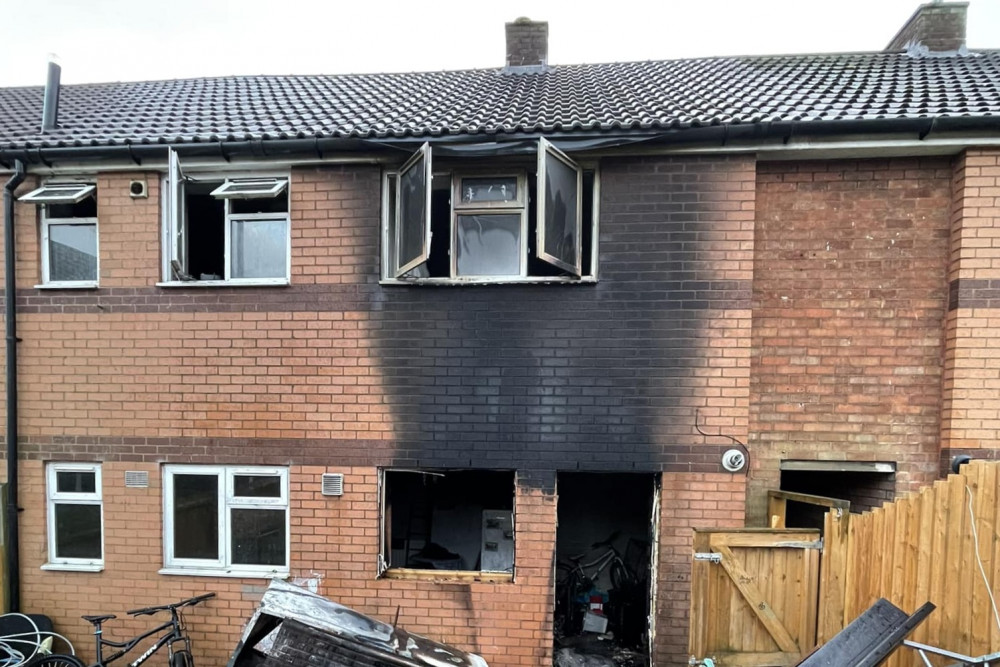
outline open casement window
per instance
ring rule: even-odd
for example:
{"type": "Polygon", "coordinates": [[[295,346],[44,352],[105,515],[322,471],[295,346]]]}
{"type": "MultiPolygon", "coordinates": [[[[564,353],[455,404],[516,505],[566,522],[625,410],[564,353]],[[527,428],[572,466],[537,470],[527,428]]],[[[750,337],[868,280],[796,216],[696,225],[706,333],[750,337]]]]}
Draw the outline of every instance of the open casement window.
{"type": "Polygon", "coordinates": [[[537,257],[577,277],[581,277],[582,253],[582,171],[579,166],[542,137],[539,141],[537,176],[538,208],[536,228],[537,257]]]}
{"type": "Polygon", "coordinates": [[[47,183],[41,187],[26,194],[19,198],[19,201],[31,202],[39,204],[74,204],[78,203],[95,192],[96,186],[92,184],[72,183],[47,183]]]}
{"type": "Polygon", "coordinates": [[[169,571],[211,574],[228,573],[271,575],[287,572],[289,547],[288,514],[288,481],[286,469],[171,465],[164,469],[164,527],[165,569],[169,571]]]}
{"type": "Polygon", "coordinates": [[[451,578],[498,581],[510,581],[514,567],[514,501],[515,479],[513,471],[463,470],[389,470],[380,473],[380,551],[378,563],[379,574],[391,578],[451,578]]]}
{"type": "Polygon", "coordinates": [[[435,157],[432,172],[430,147],[425,145],[397,171],[386,171],[383,183],[383,225],[382,280],[388,283],[429,284],[479,284],[533,282],[589,282],[596,281],[598,173],[595,164],[579,165],[544,139],[530,155],[435,157]]]}
{"type": "Polygon", "coordinates": [[[431,240],[431,191],[433,178],[432,165],[432,152],[429,144],[425,143],[402,167],[396,180],[395,243],[395,251],[392,266],[392,272],[395,279],[400,277],[427,261],[430,254],[431,240]]]}
{"type": "Polygon", "coordinates": [[[103,565],[103,535],[101,466],[97,464],[67,463],[54,463],[47,466],[48,528],[49,557],[46,569],[66,569],[99,570],[103,565]]]}
{"type": "Polygon", "coordinates": [[[96,186],[88,183],[49,183],[21,197],[20,201],[39,203],[41,226],[41,242],[40,246],[42,286],[60,288],[97,287],[99,271],[98,232],[96,186]]]}
{"type": "Polygon", "coordinates": [[[290,272],[290,229],[288,179],[281,177],[228,177],[211,174],[185,174],[181,169],[176,153],[170,150],[164,211],[166,223],[164,245],[170,252],[165,258],[164,273],[166,281],[183,283],[272,285],[288,283],[290,272]]]}

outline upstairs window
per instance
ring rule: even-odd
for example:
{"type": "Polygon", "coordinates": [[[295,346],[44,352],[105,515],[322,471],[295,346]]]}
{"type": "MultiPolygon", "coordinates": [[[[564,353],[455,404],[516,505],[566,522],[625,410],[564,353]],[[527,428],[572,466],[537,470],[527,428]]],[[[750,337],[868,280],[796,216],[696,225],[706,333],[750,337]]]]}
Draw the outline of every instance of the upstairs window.
{"type": "Polygon", "coordinates": [[[578,281],[595,278],[595,171],[585,169],[542,138],[534,161],[467,159],[435,165],[430,144],[425,144],[396,172],[387,173],[384,180],[383,257],[383,281],[406,283],[484,283],[558,281],[578,281]]]}
{"type": "Polygon", "coordinates": [[[21,197],[20,201],[32,202],[39,205],[41,222],[41,242],[40,246],[42,285],[52,287],[93,287],[98,285],[98,241],[96,185],[88,183],[62,183],[52,182],[45,185],[21,197]]]}
{"type": "Polygon", "coordinates": [[[201,284],[287,284],[289,280],[290,246],[288,178],[248,175],[184,174],[175,152],[170,151],[169,171],[166,181],[164,244],[166,249],[164,271],[166,283],[201,284]]]}

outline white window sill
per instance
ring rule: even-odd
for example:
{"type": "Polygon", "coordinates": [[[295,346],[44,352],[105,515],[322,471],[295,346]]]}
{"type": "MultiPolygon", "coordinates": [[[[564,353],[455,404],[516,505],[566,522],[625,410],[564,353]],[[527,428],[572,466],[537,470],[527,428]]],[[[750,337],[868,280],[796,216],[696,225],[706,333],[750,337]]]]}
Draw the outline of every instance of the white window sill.
{"type": "Polygon", "coordinates": [[[163,567],[157,574],[173,576],[205,576],[218,577],[241,578],[271,579],[288,577],[290,573],[288,569],[268,571],[231,569],[207,568],[191,568],[163,567]]]}
{"type": "Polygon", "coordinates": [[[45,290],[79,290],[96,289],[100,287],[97,281],[89,281],[87,282],[59,283],[38,284],[34,285],[34,289],[45,290]]]}
{"type": "Polygon", "coordinates": [[[285,278],[279,279],[243,280],[238,281],[212,280],[174,281],[165,281],[156,283],[156,287],[169,288],[190,288],[233,287],[263,287],[286,286],[290,285],[290,280],[285,278]]]}
{"type": "Polygon", "coordinates": [[[103,563],[78,563],[47,563],[42,565],[40,569],[46,571],[60,571],[83,572],[101,572],[105,569],[103,563]]]}

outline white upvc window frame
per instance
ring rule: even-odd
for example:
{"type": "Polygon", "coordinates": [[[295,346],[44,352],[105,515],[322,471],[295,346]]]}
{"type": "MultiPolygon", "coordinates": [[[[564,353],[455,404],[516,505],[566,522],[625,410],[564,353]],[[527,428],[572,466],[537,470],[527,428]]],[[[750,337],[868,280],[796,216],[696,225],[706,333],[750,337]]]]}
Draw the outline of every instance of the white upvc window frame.
{"type": "Polygon", "coordinates": [[[539,138],[534,161],[535,200],[530,200],[528,190],[529,169],[498,165],[496,169],[482,168],[482,158],[475,158],[476,166],[460,167],[461,158],[453,158],[441,167],[446,170],[434,174],[431,162],[433,148],[426,142],[398,169],[386,169],[382,175],[381,258],[380,285],[424,285],[551,284],[579,285],[597,283],[599,276],[599,261],[601,178],[599,165],[593,161],[576,162],[544,138],[539,138]],[[501,213],[506,206],[512,214],[518,207],[512,202],[480,202],[475,213],[469,204],[460,204],[457,192],[463,177],[509,177],[521,173],[524,179],[518,199],[523,201],[522,245],[524,257],[522,275],[486,276],[457,276],[457,215],[501,213]],[[544,200],[546,165],[547,159],[555,159],[576,172],[575,256],[571,263],[539,249],[546,242],[543,227],[546,213],[544,200]],[[422,158],[426,170],[432,174],[426,185],[427,218],[425,252],[413,261],[400,266],[398,259],[398,242],[401,232],[401,176],[404,171],[419,164],[422,158]],[[431,197],[435,179],[444,176],[453,179],[450,186],[449,253],[449,276],[422,276],[417,270],[429,259],[431,232],[431,197]],[[534,258],[566,271],[566,275],[546,275],[529,273],[528,267],[532,259],[528,234],[533,235],[535,243],[534,258]],[[590,216],[584,219],[583,210],[585,171],[593,181],[587,191],[590,203],[590,216]],[[589,246],[584,253],[583,234],[585,226],[589,231],[589,246]],[[583,258],[588,257],[589,270],[583,274],[583,258]],[[530,223],[530,206],[536,214],[534,226],[530,223]]]}
{"type": "Polygon", "coordinates": [[[161,574],[188,574],[192,575],[266,577],[286,576],[290,570],[290,513],[288,469],[283,467],[259,466],[224,466],[171,464],[163,466],[163,531],[164,567],[160,570],[161,574]],[[174,491],[173,477],[179,475],[215,476],[218,480],[217,513],[218,517],[218,559],[205,559],[175,558],[173,552],[174,517],[173,512],[174,491]],[[265,565],[233,564],[231,533],[231,509],[283,509],[285,513],[285,563],[279,566],[265,565]],[[243,475],[252,476],[274,476],[280,479],[280,498],[239,497],[235,495],[235,477],[243,475]]]}
{"type": "Polygon", "coordinates": [[[41,283],[35,288],[66,289],[95,288],[99,286],[100,266],[100,238],[98,217],[50,217],[49,212],[49,205],[75,205],[89,197],[96,196],[96,184],[84,181],[52,181],[44,184],[32,191],[20,197],[19,201],[37,204],[40,212],[40,245],[41,283]],[[95,273],[93,279],[81,280],[51,280],[50,228],[54,226],[93,226],[95,235],[95,273]]]}
{"type": "Polygon", "coordinates": [[[162,213],[163,218],[162,243],[164,250],[162,268],[163,280],[156,285],[163,287],[190,287],[279,286],[289,285],[291,280],[291,199],[289,174],[259,174],[243,172],[218,172],[206,170],[188,174],[181,167],[179,158],[173,149],[169,149],[168,170],[163,179],[161,191],[168,194],[163,198],[162,213]],[[224,237],[223,278],[214,280],[184,280],[176,278],[172,264],[175,260],[185,272],[189,271],[187,264],[187,249],[188,225],[184,184],[188,181],[221,182],[210,194],[224,202],[224,237]],[[271,221],[283,223],[285,228],[285,276],[266,278],[232,278],[232,229],[235,222],[271,221]],[[255,199],[276,197],[288,189],[288,209],[283,213],[232,213],[231,201],[235,199],[255,199]],[[262,186],[258,189],[249,193],[231,192],[232,185],[254,181],[262,186]]]}
{"type": "Polygon", "coordinates": [[[74,204],[78,203],[95,192],[97,186],[93,183],[77,182],[50,182],[20,197],[18,201],[40,204],[74,204]]]}
{"type": "Polygon", "coordinates": [[[104,541],[104,520],[101,463],[49,463],[46,468],[47,530],[48,552],[48,562],[41,567],[46,570],[101,571],[104,567],[105,546],[104,541]],[[55,553],[57,543],[55,509],[59,505],[97,505],[100,511],[101,557],[96,559],[60,557],[55,553]],[[88,472],[94,474],[95,491],[91,493],[58,492],[57,477],[59,472],[88,472]]]}
{"type": "Polygon", "coordinates": [[[473,280],[478,281],[500,281],[523,279],[527,278],[528,254],[528,232],[527,183],[526,174],[522,171],[502,171],[490,172],[464,171],[451,174],[450,249],[451,279],[457,282],[473,280]],[[459,231],[458,226],[458,216],[475,216],[477,215],[518,215],[520,219],[520,231],[518,256],[519,264],[519,274],[492,275],[484,274],[469,274],[459,275],[458,260],[459,231]],[[463,202],[461,195],[462,181],[468,178],[472,179],[507,178],[516,178],[517,199],[505,202],[463,202]]]}

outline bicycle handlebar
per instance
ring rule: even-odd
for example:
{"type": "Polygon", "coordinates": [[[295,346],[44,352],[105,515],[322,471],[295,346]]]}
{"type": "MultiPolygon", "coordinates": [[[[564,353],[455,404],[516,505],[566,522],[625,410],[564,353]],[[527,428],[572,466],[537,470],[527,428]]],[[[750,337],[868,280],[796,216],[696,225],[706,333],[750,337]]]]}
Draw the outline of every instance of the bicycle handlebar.
{"type": "Polygon", "coordinates": [[[161,611],[174,610],[186,606],[193,606],[209,599],[213,598],[217,595],[213,592],[190,598],[174,603],[158,606],[154,606],[126,611],[126,613],[133,616],[148,615],[161,611]]]}

